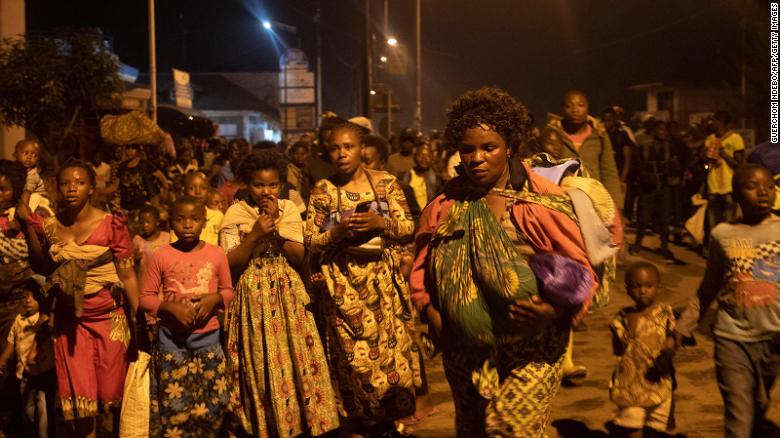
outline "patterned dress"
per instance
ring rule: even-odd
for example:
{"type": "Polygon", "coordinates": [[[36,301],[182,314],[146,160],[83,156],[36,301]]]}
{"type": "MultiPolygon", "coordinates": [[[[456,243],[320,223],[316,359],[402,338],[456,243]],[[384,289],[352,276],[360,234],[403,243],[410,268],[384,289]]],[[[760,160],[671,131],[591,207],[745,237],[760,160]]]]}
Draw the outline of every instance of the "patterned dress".
{"type": "MultiPolygon", "coordinates": [[[[254,436],[287,438],[306,433],[313,436],[321,435],[338,427],[339,423],[334,394],[322,345],[312,314],[308,308],[310,298],[299,275],[282,254],[277,239],[269,238],[267,250],[252,259],[238,280],[235,298],[226,319],[228,366],[234,385],[231,392],[231,407],[244,431],[254,436]]],[[[228,209],[220,239],[223,247],[228,252],[236,247],[257,219],[257,214],[244,200],[228,209]]],[[[302,225],[299,213],[291,201],[279,200],[280,214],[277,230],[282,238],[303,244],[302,225]]]]}
{"type": "Polygon", "coordinates": [[[412,235],[414,225],[402,189],[394,177],[384,172],[367,172],[373,191],[359,193],[342,190],[328,180],[318,181],[311,194],[305,237],[306,246],[318,259],[325,285],[316,293],[326,331],[326,348],[341,415],[367,427],[412,415],[415,409],[415,386],[421,386],[418,347],[413,339],[414,325],[407,281],[400,272],[400,248],[393,243],[412,235]],[[372,211],[384,214],[387,224],[385,231],[366,242],[349,242],[331,243],[331,234],[327,226],[344,219],[362,202],[373,202],[372,211]]]}
{"type": "Polygon", "coordinates": [[[675,320],[671,305],[659,303],[645,315],[639,316],[635,327],[630,327],[626,310],[622,310],[610,326],[614,341],[622,346],[624,351],[613,374],[610,389],[610,399],[620,407],[651,407],[659,405],[672,396],[673,376],[662,376],[658,382],[652,382],[646,378],[647,372],[653,365],[656,358],[664,348],[667,338],[675,331],[675,320]]]}
{"type": "MultiPolygon", "coordinates": [[[[537,294],[535,279],[526,259],[535,252],[511,220],[513,198],[506,198],[506,208],[498,220],[482,199],[455,204],[441,223],[431,242],[432,252],[431,262],[438,287],[442,316],[451,331],[471,347],[467,349],[448,349],[443,352],[443,364],[456,407],[456,429],[458,437],[544,437],[550,419],[552,402],[561,382],[563,358],[568,332],[553,326],[531,333],[518,330],[506,319],[509,302],[537,294]]],[[[508,195],[506,191],[496,193],[508,195]]]]}

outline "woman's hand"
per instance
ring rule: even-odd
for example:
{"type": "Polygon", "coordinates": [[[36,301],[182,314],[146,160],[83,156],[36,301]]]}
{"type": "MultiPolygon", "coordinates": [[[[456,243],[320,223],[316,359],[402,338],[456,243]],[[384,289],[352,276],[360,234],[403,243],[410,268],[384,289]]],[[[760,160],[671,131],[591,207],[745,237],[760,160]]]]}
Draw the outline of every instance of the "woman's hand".
{"type": "Polygon", "coordinates": [[[331,229],[331,236],[333,243],[338,242],[342,240],[347,239],[354,237],[354,233],[348,228],[348,223],[343,222],[338,224],[331,229]]]}
{"type": "Polygon", "coordinates": [[[544,301],[538,296],[532,296],[530,300],[518,300],[509,307],[510,318],[521,324],[526,325],[539,326],[543,327],[562,320],[562,312],[555,308],[549,303],[544,301]]]}
{"type": "Polygon", "coordinates": [[[192,298],[192,301],[195,302],[195,308],[196,314],[194,324],[195,326],[199,326],[206,322],[211,317],[215,310],[214,309],[223,302],[222,295],[216,294],[212,294],[200,295],[192,298]]]}
{"type": "Polygon", "coordinates": [[[278,218],[279,215],[278,200],[272,197],[264,197],[260,202],[259,206],[262,212],[269,217],[274,220],[278,218]]]}
{"type": "Polygon", "coordinates": [[[374,212],[368,212],[364,213],[356,213],[352,214],[348,222],[348,229],[356,233],[366,233],[378,231],[384,231],[386,224],[384,217],[374,212]]]}
{"type": "Polygon", "coordinates": [[[256,221],[250,233],[252,235],[257,238],[261,238],[266,236],[272,233],[276,229],[276,225],[274,220],[269,215],[265,214],[261,214],[256,221]]]}

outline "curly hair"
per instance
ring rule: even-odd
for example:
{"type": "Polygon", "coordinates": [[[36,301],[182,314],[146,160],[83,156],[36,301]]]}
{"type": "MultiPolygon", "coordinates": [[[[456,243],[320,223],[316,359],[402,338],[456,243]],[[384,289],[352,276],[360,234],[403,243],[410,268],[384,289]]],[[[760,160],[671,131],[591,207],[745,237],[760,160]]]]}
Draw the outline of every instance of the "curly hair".
{"type": "Polygon", "coordinates": [[[57,174],[57,179],[59,182],[59,178],[64,170],[64,169],[69,168],[79,168],[84,170],[87,174],[90,180],[90,185],[94,188],[96,181],[96,176],[95,171],[91,164],[79,159],[71,157],[61,166],[59,171],[57,174]]]}
{"type": "Polygon", "coordinates": [[[445,130],[445,139],[455,146],[460,144],[467,130],[484,124],[496,131],[504,140],[510,150],[515,150],[526,139],[531,128],[531,119],[525,106],[505,91],[499,88],[491,86],[469,91],[457,98],[447,112],[447,122],[445,130]]]}
{"type": "Polygon", "coordinates": [[[12,201],[15,205],[19,200],[23,192],[26,182],[26,176],[27,172],[23,165],[18,162],[5,159],[0,159],[0,176],[3,176],[7,178],[11,184],[13,193],[12,201]]]}
{"type": "Polygon", "coordinates": [[[237,174],[238,179],[243,182],[248,184],[251,180],[252,174],[260,170],[272,169],[277,171],[282,182],[287,181],[287,170],[288,162],[284,155],[275,149],[261,149],[253,152],[244,159],[238,169],[237,174]]]}

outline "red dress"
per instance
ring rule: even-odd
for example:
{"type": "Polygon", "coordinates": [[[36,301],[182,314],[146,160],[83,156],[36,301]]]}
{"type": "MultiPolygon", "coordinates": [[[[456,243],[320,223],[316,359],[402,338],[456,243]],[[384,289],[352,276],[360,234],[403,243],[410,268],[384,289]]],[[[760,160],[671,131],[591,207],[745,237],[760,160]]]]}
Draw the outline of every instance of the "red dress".
{"type": "MultiPolygon", "coordinates": [[[[111,295],[107,286],[95,293],[85,294],[82,307],[83,311],[80,317],[55,311],[54,342],[56,372],[58,380],[58,396],[65,420],[97,416],[99,403],[106,407],[120,406],[123,393],[123,387],[128,364],[128,345],[130,338],[129,328],[124,311],[111,295]]],[[[108,248],[118,262],[132,267],[133,247],[124,219],[115,215],[107,215],[90,236],[81,245],[96,245],[108,248]]],[[[30,220],[45,247],[51,246],[57,238],[40,216],[33,215],[30,220]]]]}

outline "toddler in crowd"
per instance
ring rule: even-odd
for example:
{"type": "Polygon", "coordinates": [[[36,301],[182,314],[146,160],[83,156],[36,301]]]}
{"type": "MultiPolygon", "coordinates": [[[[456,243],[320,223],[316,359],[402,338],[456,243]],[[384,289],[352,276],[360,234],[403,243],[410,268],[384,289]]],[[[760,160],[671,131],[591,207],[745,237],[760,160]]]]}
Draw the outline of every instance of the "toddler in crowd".
{"type": "Polygon", "coordinates": [[[174,201],[170,212],[172,227],[179,240],[154,251],[143,277],[143,285],[139,307],[152,316],[159,318],[158,345],[159,354],[155,366],[159,378],[152,382],[152,412],[150,436],[192,436],[205,437],[216,436],[227,410],[228,398],[228,382],[225,358],[220,342],[220,327],[216,316],[217,310],[227,308],[233,294],[228,260],[222,248],[205,242],[199,238],[205,223],[206,210],[199,199],[184,194],[174,201]],[[157,294],[162,286],[163,300],[157,294]]]}
{"type": "Polygon", "coordinates": [[[627,292],[635,304],[622,310],[610,326],[614,353],[619,359],[610,387],[610,398],[618,407],[614,424],[624,429],[626,436],[641,437],[645,428],[663,432],[674,427],[672,407],[673,383],[673,357],[676,345],[674,336],[675,320],[671,306],[655,301],[661,275],[656,266],[647,262],[638,262],[631,265],[626,272],[625,281],[627,292]]]}
{"type": "Polygon", "coordinates": [[[206,207],[213,210],[219,211],[223,213],[227,210],[227,205],[225,197],[222,193],[215,189],[211,189],[208,194],[207,202],[206,203],[206,207]]]}
{"type": "Polygon", "coordinates": [[[4,379],[8,364],[15,353],[17,360],[15,368],[15,374],[20,383],[21,396],[26,422],[35,426],[39,437],[45,438],[52,435],[54,419],[49,417],[54,411],[54,397],[56,381],[53,362],[53,346],[46,315],[40,314],[37,300],[40,293],[40,286],[31,279],[17,287],[17,291],[26,294],[21,313],[17,316],[8,336],[6,345],[0,356],[0,376],[4,379]]]}
{"type": "Polygon", "coordinates": [[[159,209],[151,205],[146,205],[139,211],[139,234],[133,237],[133,242],[136,260],[141,268],[142,272],[151,256],[157,249],[170,243],[171,239],[170,232],[159,230],[160,216],[159,209]]]}
{"type": "Polygon", "coordinates": [[[22,200],[26,203],[30,203],[30,196],[34,193],[45,195],[46,189],[42,180],[38,172],[38,168],[40,157],[40,145],[36,140],[26,139],[18,142],[15,146],[14,159],[24,166],[27,172],[27,179],[22,196],[22,200]]]}

